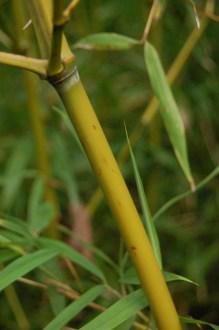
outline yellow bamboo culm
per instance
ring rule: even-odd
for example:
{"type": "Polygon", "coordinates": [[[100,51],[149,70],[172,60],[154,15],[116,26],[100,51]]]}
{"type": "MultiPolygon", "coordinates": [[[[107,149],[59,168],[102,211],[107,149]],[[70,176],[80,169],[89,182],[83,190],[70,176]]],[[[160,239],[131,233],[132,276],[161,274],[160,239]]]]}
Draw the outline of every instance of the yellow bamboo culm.
{"type": "Polygon", "coordinates": [[[144,290],[150,302],[151,307],[160,330],[180,330],[181,327],[177,313],[165,281],[154,255],[150,244],[141,221],[120,171],[94,111],[81,82],[76,69],[70,73],[54,78],[52,82],[59,94],[84,146],[86,152],[112,211],[117,221],[140,278],[144,290]]]}

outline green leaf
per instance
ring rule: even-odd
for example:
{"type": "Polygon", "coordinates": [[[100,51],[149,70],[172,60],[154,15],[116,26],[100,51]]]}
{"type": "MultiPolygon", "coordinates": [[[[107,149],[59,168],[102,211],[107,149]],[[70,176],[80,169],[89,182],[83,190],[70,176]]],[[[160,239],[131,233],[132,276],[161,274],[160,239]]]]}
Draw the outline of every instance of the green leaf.
{"type": "Polygon", "coordinates": [[[77,184],[74,173],[74,168],[72,168],[68,153],[66,143],[65,145],[64,140],[60,134],[54,134],[53,137],[54,145],[56,146],[55,151],[56,153],[55,158],[56,160],[57,174],[63,182],[68,195],[69,201],[71,203],[75,204],[79,204],[80,202],[80,198],[77,184]]]}
{"type": "Polygon", "coordinates": [[[93,263],[86,258],[81,254],[71,247],[66,244],[65,243],[50,239],[42,238],[37,239],[38,243],[44,247],[49,248],[53,248],[59,251],[60,254],[65,257],[69,259],[80,266],[99,278],[104,281],[104,276],[101,270],[93,263]]]}
{"type": "MultiPolygon", "coordinates": [[[[139,279],[136,272],[134,268],[132,268],[132,267],[128,269],[120,280],[121,283],[132,285],[139,285],[140,283],[139,279]]],[[[163,272],[166,282],[181,281],[183,281],[191,284],[198,285],[197,283],[183,276],[168,272],[163,272]]]]}
{"type": "Polygon", "coordinates": [[[115,328],[113,329],[116,330],[129,330],[133,329],[131,327],[133,323],[135,320],[136,315],[135,315],[131,317],[127,320],[115,328]]]}
{"type": "Polygon", "coordinates": [[[219,326],[211,323],[195,319],[191,317],[180,317],[180,319],[184,322],[182,323],[189,324],[195,324],[199,327],[203,325],[206,325],[210,327],[214,330],[219,330],[219,326]]]}
{"type": "Polygon", "coordinates": [[[2,227],[21,236],[21,237],[30,238],[31,236],[31,235],[28,231],[28,229],[25,222],[22,221],[16,218],[14,218],[10,217],[9,220],[5,219],[0,219],[0,227],[2,227]]]}
{"type": "Polygon", "coordinates": [[[159,264],[161,269],[162,269],[162,260],[160,246],[159,240],[155,225],[154,224],[148,204],[143,185],[139,172],[137,164],[129,139],[127,131],[125,126],[125,128],[126,136],[133,167],[134,171],[135,179],[137,187],[143,214],[143,221],[144,225],[149,237],[154,253],[155,256],[159,264]]]}
{"type": "Polygon", "coordinates": [[[51,249],[45,249],[23,256],[18,258],[10,264],[0,272],[0,290],[2,290],[9,285],[15,281],[20,277],[28,273],[34,269],[38,267],[44,263],[58,255],[58,251],[57,250],[53,248],[54,249],[49,248],[51,249]]]}
{"type": "Polygon", "coordinates": [[[124,297],[112,305],[105,311],[84,326],[79,330],[108,330],[113,329],[121,324],[133,316],[139,311],[148,306],[148,302],[145,297],[145,295],[142,289],[139,289],[124,297]]]}
{"type": "Polygon", "coordinates": [[[59,330],[69,322],[74,317],[82,310],[99,296],[101,295],[104,290],[104,286],[103,285],[99,285],[92,288],[82,295],[81,296],[78,300],[73,302],[66,307],[62,312],[45,327],[44,330],[59,330]]]}
{"type": "Polygon", "coordinates": [[[146,41],[144,49],[145,62],[149,77],[153,90],[159,101],[161,106],[161,114],[168,133],[169,137],[174,149],[177,158],[186,177],[190,184],[192,189],[195,190],[194,181],[191,172],[188,160],[186,141],[183,123],[176,103],[171,90],[169,86],[163,69],[157,52],[153,46],[148,42],[146,41]]]}
{"type": "Polygon", "coordinates": [[[169,272],[164,272],[164,274],[166,282],[181,281],[182,281],[198,286],[198,283],[195,282],[186,277],[169,272]]]}
{"type": "Polygon", "coordinates": [[[74,46],[74,48],[80,48],[90,50],[126,50],[131,48],[139,44],[139,41],[132,38],[114,33],[97,33],[99,34],[95,34],[89,35],[79,40],[74,46]]]}
{"type": "MultiPolygon", "coordinates": [[[[60,292],[57,289],[57,288],[52,285],[49,285],[47,290],[48,294],[48,298],[50,303],[53,314],[56,316],[65,308],[66,304],[66,299],[64,295],[60,292]]],[[[65,271],[58,258],[54,258],[50,260],[49,260],[43,268],[45,272],[45,274],[41,274],[42,278],[46,280],[48,276],[49,272],[53,277],[60,282],[61,282],[65,283],[66,279],[64,272],[65,271]]]]}
{"type": "Polygon", "coordinates": [[[28,210],[28,218],[29,230],[33,233],[38,233],[45,229],[52,220],[54,215],[54,210],[53,206],[49,203],[43,201],[45,186],[44,181],[42,177],[37,177],[34,182],[33,185],[29,201],[28,210]]]}

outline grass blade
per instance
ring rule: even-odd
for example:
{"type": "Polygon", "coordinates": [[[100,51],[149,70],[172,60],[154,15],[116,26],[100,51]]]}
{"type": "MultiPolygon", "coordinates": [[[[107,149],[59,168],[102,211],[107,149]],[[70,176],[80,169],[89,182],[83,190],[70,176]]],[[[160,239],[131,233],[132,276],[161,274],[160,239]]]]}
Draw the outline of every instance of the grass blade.
{"type": "Polygon", "coordinates": [[[153,90],[159,101],[161,106],[161,114],[168,133],[169,137],[174,149],[176,156],[187,179],[190,185],[193,190],[195,189],[194,181],[191,172],[188,160],[187,148],[185,135],[183,123],[176,103],[171,90],[168,83],[163,69],[157,52],[153,46],[148,42],[146,42],[144,49],[145,62],[149,77],[153,90]]]}
{"type": "Polygon", "coordinates": [[[141,206],[143,214],[143,222],[148,234],[149,238],[151,242],[154,253],[158,262],[160,266],[161,269],[162,267],[162,260],[160,246],[159,239],[157,233],[156,228],[152,219],[151,212],[150,212],[147,200],[142,182],[138,169],[137,163],[130,143],[127,131],[125,126],[125,128],[126,136],[133,167],[134,171],[135,179],[141,204],[141,206]]]}
{"type": "Polygon", "coordinates": [[[5,268],[0,272],[0,291],[2,290],[15,281],[20,277],[28,273],[39,266],[58,255],[58,251],[53,248],[53,249],[49,248],[51,249],[43,249],[39,251],[23,256],[17,259],[11,263],[5,268]]]}
{"type": "Polygon", "coordinates": [[[59,330],[63,327],[74,317],[82,310],[99,296],[101,295],[104,289],[104,285],[99,285],[92,288],[82,295],[81,296],[78,300],[73,302],[69,305],[54,319],[43,329],[45,330],[59,330]]]}
{"type": "Polygon", "coordinates": [[[84,326],[79,330],[109,330],[113,329],[121,324],[137,313],[139,311],[148,306],[148,302],[146,299],[142,289],[139,289],[124,297],[112,305],[105,311],[84,326]]]}

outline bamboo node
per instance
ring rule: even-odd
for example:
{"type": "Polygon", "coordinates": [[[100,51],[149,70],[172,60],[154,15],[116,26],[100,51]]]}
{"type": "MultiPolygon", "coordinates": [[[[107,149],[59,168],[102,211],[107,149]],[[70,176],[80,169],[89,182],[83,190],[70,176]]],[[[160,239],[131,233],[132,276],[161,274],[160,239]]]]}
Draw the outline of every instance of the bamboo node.
{"type": "Polygon", "coordinates": [[[79,82],[80,78],[76,65],[69,70],[69,68],[65,70],[65,68],[61,73],[55,74],[57,75],[48,76],[48,80],[58,91],[65,90],[69,89],[73,85],[79,82]]]}

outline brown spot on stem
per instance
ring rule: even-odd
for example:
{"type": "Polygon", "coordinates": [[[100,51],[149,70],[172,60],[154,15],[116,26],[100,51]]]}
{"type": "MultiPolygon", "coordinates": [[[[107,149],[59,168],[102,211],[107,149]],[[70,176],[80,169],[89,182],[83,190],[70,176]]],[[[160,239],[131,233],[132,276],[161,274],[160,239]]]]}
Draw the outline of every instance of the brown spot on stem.
{"type": "Polygon", "coordinates": [[[97,129],[96,125],[93,124],[92,126],[95,131],[97,129]]]}
{"type": "Polygon", "coordinates": [[[103,157],[103,161],[106,165],[108,163],[105,157],[103,157]]]}

